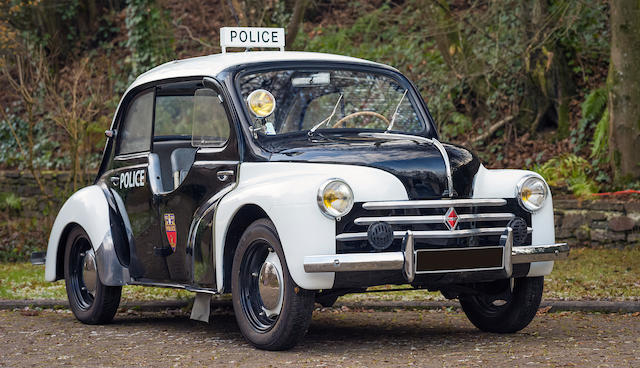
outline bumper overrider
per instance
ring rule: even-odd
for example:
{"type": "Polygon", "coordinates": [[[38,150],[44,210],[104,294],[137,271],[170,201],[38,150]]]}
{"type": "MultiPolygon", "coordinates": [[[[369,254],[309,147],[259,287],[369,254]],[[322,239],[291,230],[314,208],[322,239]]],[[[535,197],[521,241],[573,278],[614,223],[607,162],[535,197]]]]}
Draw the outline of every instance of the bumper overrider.
{"type": "MultiPolygon", "coordinates": [[[[304,256],[304,270],[309,273],[320,272],[386,271],[401,270],[407,282],[412,282],[417,274],[441,274],[453,272],[499,271],[507,278],[512,276],[513,265],[544,261],[552,261],[568,258],[569,246],[565,243],[514,246],[514,229],[508,226],[501,228],[482,228],[448,231],[393,231],[393,237],[402,239],[401,251],[393,251],[369,253],[356,253],[304,256]],[[465,247],[425,249],[416,249],[414,239],[452,237],[467,237],[484,234],[500,235],[499,243],[494,245],[465,247]]],[[[448,206],[480,207],[504,205],[505,200],[457,200],[433,201],[369,202],[363,207],[376,208],[383,206],[390,208],[416,208],[432,208],[448,206]]],[[[377,221],[394,221],[398,223],[419,222],[432,220],[437,221],[436,216],[415,217],[360,218],[355,221],[365,222],[369,219],[377,221]]],[[[349,240],[362,238],[367,233],[338,234],[337,239],[349,240]]],[[[475,221],[482,217],[493,218],[499,217],[510,218],[513,214],[503,213],[484,216],[480,214],[472,216],[475,221]]]]}

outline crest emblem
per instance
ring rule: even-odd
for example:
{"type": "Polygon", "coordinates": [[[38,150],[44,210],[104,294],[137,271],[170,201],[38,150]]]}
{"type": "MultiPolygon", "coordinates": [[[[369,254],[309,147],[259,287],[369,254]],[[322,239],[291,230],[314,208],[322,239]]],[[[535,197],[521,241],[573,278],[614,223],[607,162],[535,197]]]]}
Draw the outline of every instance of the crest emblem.
{"type": "Polygon", "coordinates": [[[459,221],[457,213],[453,207],[450,207],[448,211],[446,213],[444,218],[444,222],[448,228],[448,229],[454,231],[459,221]]]}
{"type": "Polygon", "coordinates": [[[177,243],[177,236],[175,220],[175,214],[171,213],[164,214],[164,218],[165,230],[167,238],[173,252],[175,252],[177,243]]]}

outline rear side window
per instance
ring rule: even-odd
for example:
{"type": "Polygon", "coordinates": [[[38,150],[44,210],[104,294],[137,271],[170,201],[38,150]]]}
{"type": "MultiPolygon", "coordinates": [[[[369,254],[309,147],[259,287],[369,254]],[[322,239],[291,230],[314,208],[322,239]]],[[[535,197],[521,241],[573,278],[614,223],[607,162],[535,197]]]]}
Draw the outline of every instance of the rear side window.
{"type": "Polygon", "coordinates": [[[150,151],[153,112],[154,92],[152,90],[138,95],[129,105],[123,127],[119,133],[119,146],[118,153],[119,155],[150,151]]]}
{"type": "Polygon", "coordinates": [[[190,138],[192,129],[192,122],[194,107],[194,96],[189,95],[185,96],[156,96],[154,137],[190,138]]]}

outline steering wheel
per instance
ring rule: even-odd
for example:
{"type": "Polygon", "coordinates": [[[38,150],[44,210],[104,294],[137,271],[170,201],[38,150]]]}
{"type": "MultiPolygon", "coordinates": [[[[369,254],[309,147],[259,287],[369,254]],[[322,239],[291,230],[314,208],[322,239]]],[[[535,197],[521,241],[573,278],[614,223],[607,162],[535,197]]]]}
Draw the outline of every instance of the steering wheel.
{"type": "Polygon", "coordinates": [[[387,127],[390,123],[388,119],[384,116],[383,115],[376,112],[370,111],[359,111],[350,114],[344,117],[335,123],[332,127],[332,128],[336,128],[343,124],[347,121],[356,117],[361,116],[370,116],[375,117],[384,121],[387,125],[387,127]]]}

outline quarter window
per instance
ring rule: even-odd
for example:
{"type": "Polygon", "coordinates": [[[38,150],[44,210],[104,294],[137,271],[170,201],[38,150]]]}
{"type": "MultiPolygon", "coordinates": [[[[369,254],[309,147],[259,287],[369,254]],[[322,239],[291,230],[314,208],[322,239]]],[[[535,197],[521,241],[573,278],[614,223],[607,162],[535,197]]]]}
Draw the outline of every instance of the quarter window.
{"type": "Polygon", "coordinates": [[[216,92],[210,89],[200,89],[195,92],[193,107],[193,122],[192,145],[195,147],[220,147],[224,145],[229,138],[230,130],[229,122],[223,105],[216,92]]]}
{"type": "Polygon", "coordinates": [[[138,95],[130,104],[125,118],[124,125],[119,134],[119,145],[118,154],[127,154],[148,151],[150,148],[153,113],[153,103],[154,95],[153,90],[138,95]]]}

